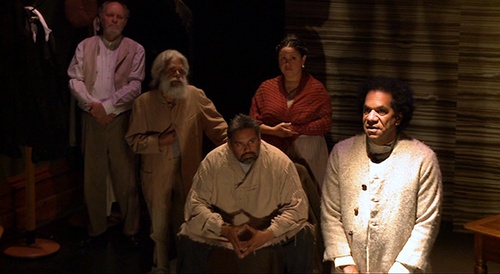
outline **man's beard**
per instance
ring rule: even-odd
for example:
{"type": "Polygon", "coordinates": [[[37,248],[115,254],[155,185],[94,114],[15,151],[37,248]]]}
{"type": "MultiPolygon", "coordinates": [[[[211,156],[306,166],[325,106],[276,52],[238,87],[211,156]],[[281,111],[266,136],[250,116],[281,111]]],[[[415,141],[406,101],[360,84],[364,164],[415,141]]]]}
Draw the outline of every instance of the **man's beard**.
{"type": "Polygon", "coordinates": [[[163,96],[168,97],[174,99],[184,99],[187,95],[187,81],[183,78],[178,78],[180,79],[175,81],[179,81],[181,82],[177,82],[175,86],[172,86],[173,79],[170,79],[166,77],[162,77],[161,81],[160,82],[159,88],[162,93],[163,96]]]}
{"type": "Polygon", "coordinates": [[[257,154],[252,152],[250,152],[243,154],[239,159],[239,161],[243,163],[248,165],[252,164],[256,161],[258,156],[257,154]],[[246,155],[251,155],[251,157],[244,158],[243,156],[248,156],[246,155]]]}
{"type": "Polygon", "coordinates": [[[121,35],[123,30],[123,28],[119,26],[109,26],[105,28],[103,26],[103,33],[104,33],[112,37],[121,35]]]}

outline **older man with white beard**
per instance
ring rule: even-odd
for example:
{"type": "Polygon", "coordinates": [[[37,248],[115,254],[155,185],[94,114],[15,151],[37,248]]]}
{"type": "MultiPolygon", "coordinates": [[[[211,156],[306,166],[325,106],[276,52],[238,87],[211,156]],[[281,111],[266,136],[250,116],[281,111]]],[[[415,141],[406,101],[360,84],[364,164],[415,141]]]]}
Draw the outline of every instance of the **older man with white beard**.
{"type": "Polygon", "coordinates": [[[151,91],[144,93],[135,100],[128,131],[125,138],[135,152],[141,155],[141,175],[142,189],[149,211],[151,222],[151,237],[155,244],[152,273],[168,273],[169,260],[174,257],[169,258],[170,240],[177,232],[183,221],[183,211],[186,195],[190,189],[193,177],[202,159],[203,132],[217,146],[227,141],[227,124],[212,102],[202,90],[188,84],[187,77],[189,70],[188,60],[179,52],[175,50],[166,50],[158,55],[153,64],[152,71],[151,91]]]}

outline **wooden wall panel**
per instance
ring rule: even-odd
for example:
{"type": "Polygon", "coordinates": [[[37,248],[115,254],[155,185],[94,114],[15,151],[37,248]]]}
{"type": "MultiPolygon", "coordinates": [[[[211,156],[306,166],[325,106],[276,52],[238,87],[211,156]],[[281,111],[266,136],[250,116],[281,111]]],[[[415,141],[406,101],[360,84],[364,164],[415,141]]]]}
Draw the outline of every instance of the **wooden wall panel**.
{"type": "MultiPolygon", "coordinates": [[[[83,206],[83,177],[80,171],[75,170],[68,161],[63,159],[44,164],[36,168],[35,173],[35,210],[36,226],[43,224],[53,220],[62,215],[80,208],[83,206]]],[[[22,173],[16,176],[11,177],[4,181],[0,182],[0,223],[6,230],[13,232],[20,229],[25,229],[26,203],[25,197],[26,175],[22,173]]]]}
{"type": "Polygon", "coordinates": [[[356,87],[367,77],[375,75],[393,76],[407,81],[414,90],[417,108],[408,132],[434,149],[440,161],[445,189],[444,218],[455,221],[459,228],[465,221],[500,212],[500,199],[499,144],[500,123],[499,119],[500,83],[500,50],[500,1],[486,1],[476,4],[455,0],[435,1],[311,1],[287,0],[286,5],[286,31],[300,33],[311,50],[306,66],[310,72],[324,82],[333,99],[333,124],[331,135],[332,144],[361,131],[360,117],[355,111],[356,87]]]}
{"type": "Polygon", "coordinates": [[[455,184],[455,212],[454,219],[457,224],[462,224],[472,219],[500,213],[500,26],[500,1],[489,0],[491,1],[464,1],[461,10],[461,24],[459,70],[459,86],[457,98],[457,136],[455,184]]]}

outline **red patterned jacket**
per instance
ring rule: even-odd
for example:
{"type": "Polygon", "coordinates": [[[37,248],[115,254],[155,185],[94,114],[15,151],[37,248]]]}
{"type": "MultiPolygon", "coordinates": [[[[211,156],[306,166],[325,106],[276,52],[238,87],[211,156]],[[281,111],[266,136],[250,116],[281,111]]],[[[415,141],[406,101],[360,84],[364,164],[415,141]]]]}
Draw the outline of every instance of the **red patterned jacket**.
{"type": "Polygon", "coordinates": [[[286,138],[263,134],[262,138],[269,143],[277,147],[286,153],[294,140],[300,135],[324,135],[329,132],[332,122],[332,109],[331,98],[322,83],[309,74],[304,72],[293,103],[288,109],[287,105],[286,92],[284,84],[284,79],[283,75],[264,81],[260,86],[253,97],[249,115],[254,118],[260,123],[270,126],[274,126],[282,122],[291,122],[294,128],[299,134],[286,138]]]}

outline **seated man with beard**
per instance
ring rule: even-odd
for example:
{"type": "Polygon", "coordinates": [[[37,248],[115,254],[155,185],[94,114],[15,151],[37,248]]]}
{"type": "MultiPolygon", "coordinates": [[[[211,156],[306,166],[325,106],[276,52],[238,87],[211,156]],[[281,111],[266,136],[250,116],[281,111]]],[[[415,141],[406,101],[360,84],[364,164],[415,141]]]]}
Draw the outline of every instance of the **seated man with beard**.
{"type": "Polygon", "coordinates": [[[181,245],[177,273],[312,273],[314,241],[311,224],[307,223],[308,213],[308,201],[294,164],[281,150],[261,140],[260,125],[251,117],[240,114],[230,121],[228,132],[228,142],[211,151],[202,162],[193,180],[193,185],[188,195],[185,210],[185,221],[179,234],[181,245]]]}
{"type": "Polygon", "coordinates": [[[189,70],[188,60],[182,54],[175,50],[166,50],[158,55],[153,64],[152,71],[151,91],[142,94],[134,101],[129,128],[126,137],[128,144],[132,147],[133,151],[141,155],[141,175],[142,189],[151,219],[151,237],[155,244],[153,257],[154,263],[152,273],[168,273],[169,257],[168,251],[176,249],[170,248],[170,240],[178,230],[183,221],[183,211],[186,195],[190,188],[193,177],[202,159],[202,146],[204,133],[216,146],[226,142],[227,124],[215,107],[211,100],[207,98],[202,90],[188,84],[187,77],[189,70]]]}

